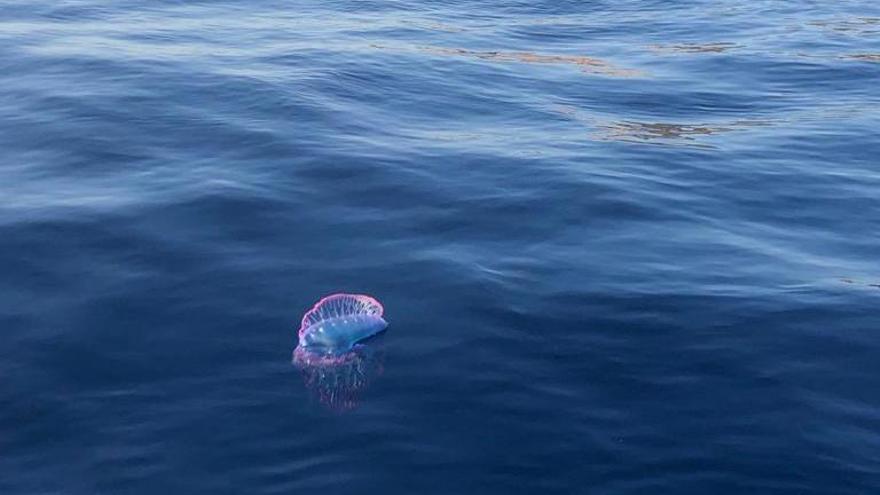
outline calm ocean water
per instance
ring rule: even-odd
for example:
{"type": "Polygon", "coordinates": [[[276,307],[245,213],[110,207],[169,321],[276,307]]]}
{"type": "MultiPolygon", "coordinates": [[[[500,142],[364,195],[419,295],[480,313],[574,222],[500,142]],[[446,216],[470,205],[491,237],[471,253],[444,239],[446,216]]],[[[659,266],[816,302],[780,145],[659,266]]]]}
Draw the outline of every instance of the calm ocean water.
{"type": "Polygon", "coordinates": [[[880,4],[872,0],[832,1],[312,1],[4,1],[0,7],[0,494],[289,494],[314,489],[333,494],[877,494],[880,487],[880,4]],[[297,367],[290,363],[300,317],[319,297],[338,291],[370,293],[384,302],[390,330],[337,367],[297,367]]]}

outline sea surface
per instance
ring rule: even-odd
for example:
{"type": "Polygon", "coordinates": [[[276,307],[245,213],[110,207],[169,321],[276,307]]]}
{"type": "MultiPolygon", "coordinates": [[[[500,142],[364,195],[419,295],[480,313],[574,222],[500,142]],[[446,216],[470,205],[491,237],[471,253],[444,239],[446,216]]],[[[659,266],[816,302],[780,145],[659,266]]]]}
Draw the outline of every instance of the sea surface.
{"type": "Polygon", "coordinates": [[[880,3],[873,0],[380,1],[376,0],[268,1],[1,0],[0,16],[0,491],[3,495],[254,494],[857,494],[880,494],[880,3]],[[292,363],[300,317],[320,298],[335,292],[368,293],[384,303],[389,330],[333,365],[292,363]]]}

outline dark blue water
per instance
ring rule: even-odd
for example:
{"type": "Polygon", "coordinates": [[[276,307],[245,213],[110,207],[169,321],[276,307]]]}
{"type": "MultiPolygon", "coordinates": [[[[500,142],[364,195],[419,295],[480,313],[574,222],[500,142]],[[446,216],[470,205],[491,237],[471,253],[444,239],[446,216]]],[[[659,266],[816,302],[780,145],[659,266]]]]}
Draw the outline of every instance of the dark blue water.
{"type": "Polygon", "coordinates": [[[3,1],[0,10],[0,494],[286,494],[317,490],[333,494],[874,494],[880,487],[880,4],[873,1],[365,1],[3,1]],[[338,367],[298,369],[290,361],[300,317],[320,296],[339,291],[369,293],[384,302],[389,330],[338,367]]]}

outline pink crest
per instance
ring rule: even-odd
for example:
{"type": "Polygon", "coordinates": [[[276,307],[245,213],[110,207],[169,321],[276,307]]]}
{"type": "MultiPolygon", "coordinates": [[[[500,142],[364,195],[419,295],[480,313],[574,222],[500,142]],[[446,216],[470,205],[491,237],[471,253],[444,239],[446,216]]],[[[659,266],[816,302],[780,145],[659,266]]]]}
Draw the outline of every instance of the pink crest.
{"type": "Polygon", "coordinates": [[[374,298],[366,295],[356,294],[337,293],[323,298],[319,301],[303,316],[299,333],[300,338],[306,329],[315,324],[329,319],[360,315],[381,317],[384,312],[383,306],[374,298]]]}

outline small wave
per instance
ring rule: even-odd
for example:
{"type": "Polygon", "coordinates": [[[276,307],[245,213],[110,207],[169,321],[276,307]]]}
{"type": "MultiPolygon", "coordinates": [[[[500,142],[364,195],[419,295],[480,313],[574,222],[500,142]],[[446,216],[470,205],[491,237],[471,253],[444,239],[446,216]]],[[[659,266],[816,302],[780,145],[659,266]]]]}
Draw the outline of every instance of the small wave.
{"type": "Polygon", "coordinates": [[[846,277],[839,278],[839,281],[845,284],[864,287],[876,288],[880,289],[880,283],[868,282],[846,277]]]}

